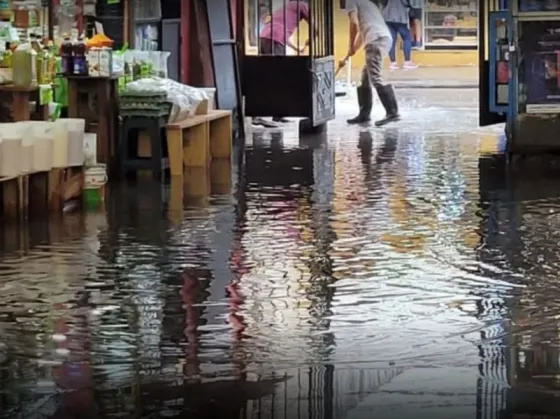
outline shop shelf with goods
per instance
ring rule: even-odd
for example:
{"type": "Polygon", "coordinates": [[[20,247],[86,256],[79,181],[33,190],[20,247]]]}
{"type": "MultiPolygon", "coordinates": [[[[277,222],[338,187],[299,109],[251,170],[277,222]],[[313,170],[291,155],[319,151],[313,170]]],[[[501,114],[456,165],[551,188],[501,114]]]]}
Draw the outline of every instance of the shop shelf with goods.
{"type": "Polygon", "coordinates": [[[47,31],[46,14],[40,3],[30,1],[28,2],[14,2],[10,21],[0,21],[0,122],[36,120],[45,120],[49,118],[48,106],[53,97],[52,85],[55,76],[56,66],[56,55],[53,42],[47,40],[45,35],[47,31]]]}
{"type": "Polygon", "coordinates": [[[478,44],[478,10],[476,1],[464,0],[457,0],[449,1],[433,0],[425,3],[423,14],[423,44],[426,49],[476,49],[478,44]]]}

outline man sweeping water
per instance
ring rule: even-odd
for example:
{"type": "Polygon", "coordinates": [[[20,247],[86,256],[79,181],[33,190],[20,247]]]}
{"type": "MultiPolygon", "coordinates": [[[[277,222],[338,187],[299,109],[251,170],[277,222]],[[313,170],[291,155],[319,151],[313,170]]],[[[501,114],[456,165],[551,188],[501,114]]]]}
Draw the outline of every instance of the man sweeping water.
{"type": "Polygon", "coordinates": [[[357,124],[369,122],[373,104],[372,84],[376,90],[386,113],[385,117],[375,122],[377,127],[400,120],[397,102],[393,86],[385,82],[383,78],[383,63],[392,45],[392,37],[379,8],[373,0],[346,0],[346,9],[349,19],[349,49],[345,58],[339,62],[339,67],[345,66],[348,59],[353,56],[363,46],[365,50],[365,63],[361,76],[361,83],[357,90],[358,103],[360,108],[359,114],[355,117],[346,121],[350,124],[357,124]]]}

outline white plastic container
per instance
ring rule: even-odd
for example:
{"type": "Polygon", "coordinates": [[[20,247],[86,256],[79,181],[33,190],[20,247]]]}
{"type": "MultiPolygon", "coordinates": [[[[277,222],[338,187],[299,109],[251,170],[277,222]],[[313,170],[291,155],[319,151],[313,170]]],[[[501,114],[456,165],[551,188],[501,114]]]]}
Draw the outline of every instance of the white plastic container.
{"type": "Polygon", "coordinates": [[[53,124],[48,122],[35,122],[32,127],[33,139],[34,140],[33,151],[32,172],[41,172],[50,171],[53,166],[53,156],[54,134],[53,124]]]}
{"type": "Polygon", "coordinates": [[[31,131],[22,131],[22,150],[21,165],[22,173],[25,174],[30,173],[32,170],[34,149],[34,139],[30,132],[31,131]]]}
{"type": "Polygon", "coordinates": [[[58,120],[52,123],[53,137],[54,139],[52,160],[53,158],[52,166],[55,168],[63,168],[68,167],[69,138],[69,137],[67,124],[58,120]]]}
{"type": "Polygon", "coordinates": [[[21,137],[15,136],[7,136],[4,132],[3,135],[0,139],[0,177],[15,177],[21,175],[21,164],[22,142],[21,137]]]}
{"type": "Polygon", "coordinates": [[[33,149],[33,145],[34,143],[33,138],[30,132],[28,133],[31,125],[26,122],[16,122],[14,123],[9,123],[1,124],[0,131],[1,133],[0,138],[4,137],[21,138],[21,156],[19,160],[21,174],[26,174],[32,171],[33,149]]]}
{"type": "Polygon", "coordinates": [[[58,121],[62,121],[67,124],[68,132],[68,167],[79,166],[84,165],[84,145],[85,123],[85,119],[73,119],[69,118],[67,119],[61,119],[58,121]]]}

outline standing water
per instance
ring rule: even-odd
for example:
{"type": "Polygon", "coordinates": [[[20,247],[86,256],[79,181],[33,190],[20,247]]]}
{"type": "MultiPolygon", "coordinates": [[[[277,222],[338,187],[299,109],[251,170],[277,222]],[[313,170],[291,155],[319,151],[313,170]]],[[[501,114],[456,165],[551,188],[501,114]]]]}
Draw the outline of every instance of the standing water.
{"type": "MultiPolygon", "coordinates": [[[[523,178],[516,173],[505,179],[502,159],[493,156],[500,145],[498,132],[471,129],[476,123],[476,91],[402,93],[404,122],[382,130],[346,126],[335,120],[328,138],[297,139],[293,126],[282,132],[255,132],[244,149],[244,164],[234,168],[233,188],[214,185],[210,196],[186,196],[183,207],[175,189],[140,179],[136,185],[112,187],[105,212],[65,215],[63,219],[36,220],[23,227],[5,223],[0,238],[0,418],[99,417],[279,418],[330,419],[355,418],[417,418],[420,412],[431,418],[503,418],[519,413],[554,413],[558,369],[558,256],[560,195],[554,171],[523,178]]],[[[341,121],[352,110],[344,102],[339,107],[341,121]]]]}

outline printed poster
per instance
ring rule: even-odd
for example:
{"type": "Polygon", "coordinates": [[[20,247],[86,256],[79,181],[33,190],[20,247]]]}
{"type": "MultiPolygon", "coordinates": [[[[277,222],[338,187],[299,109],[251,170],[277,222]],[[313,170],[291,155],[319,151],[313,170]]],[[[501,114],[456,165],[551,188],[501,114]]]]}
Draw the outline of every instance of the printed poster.
{"type": "Polygon", "coordinates": [[[521,26],[519,44],[524,63],[521,80],[525,85],[527,112],[541,112],[560,113],[560,21],[534,21],[532,22],[523,22],[521,26]]]}

